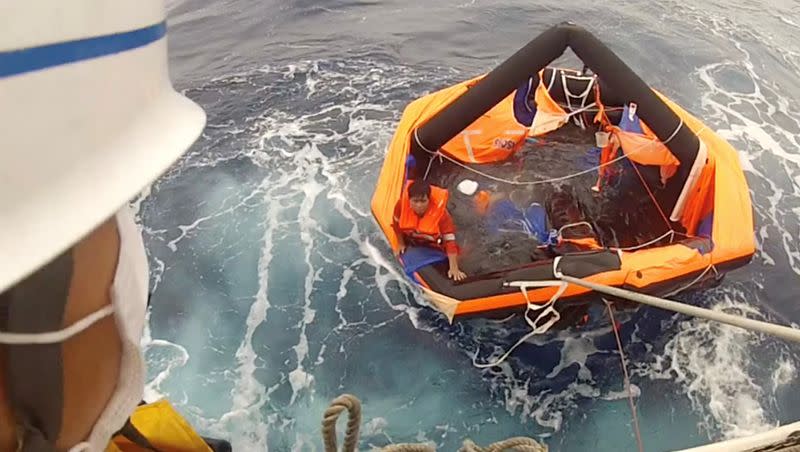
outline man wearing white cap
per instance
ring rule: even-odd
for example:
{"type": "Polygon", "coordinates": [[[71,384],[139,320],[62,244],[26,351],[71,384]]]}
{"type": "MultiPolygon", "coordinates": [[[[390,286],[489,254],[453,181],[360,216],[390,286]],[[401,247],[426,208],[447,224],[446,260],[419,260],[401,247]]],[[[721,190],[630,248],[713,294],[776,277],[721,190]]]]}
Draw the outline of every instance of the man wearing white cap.
{"type": "MultiPolygon", "coordinates": [[[[121,429],[130,431],[129,417],[142,399],[145,372],[139,345],[147,307],[149,275],[143,242],[127,203],[178,159],[201,133],[206,115],[197,105],[173,90],[168,76],[165,13],[161,0],[77,0],[69,2],[15,2],[0,32],[0,218],[0,420],[0,451],[117,450],[108,441],[121,429]]],[[[198,442],[186,449],[212,450],[198,442]]]]}

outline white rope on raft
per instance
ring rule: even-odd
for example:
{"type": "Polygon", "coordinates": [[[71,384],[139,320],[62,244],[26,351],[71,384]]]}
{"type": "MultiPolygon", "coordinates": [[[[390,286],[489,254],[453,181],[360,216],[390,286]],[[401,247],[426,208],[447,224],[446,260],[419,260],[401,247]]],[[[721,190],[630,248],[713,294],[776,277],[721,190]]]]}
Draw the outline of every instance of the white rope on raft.
{"type": "MultiPolygon", "coordinates": [[[[545,312],[551,310],[555,311],[556,321],[559,313],[553,308],[554,302],[562,295],[568,283],[577,285],[604,294],[655,307],[691,316],[730,325],[800,343],[800,329],[790,327],[711,310],[637,292],[592,282],[566,275],[557,268],[562,257],[558,256],[553,263],[553,274],[557,280],[539,281],[518,281],[503,283],[507,287],[518,287],[524,295],[528,306],[525,319],[533,330],[524,336],[496,361],[488,364],[478,364],[473,361],[474,366],[481,368],[493,366],[502,362],[522,343],[532,336],[546,331],[555,321],[548,322],[546,328],[537,328],[535,325],[545,312]],[[527,294],[528,288],[554,286],[560,283],[560,287],[554,296],[543,306],[538,307],[538,309],[548,308],[533,322],[526,316],[532,306],[527,294]]],[[[642,451],[643,447],[632,390],[623,349],[610,303],[604,299],[615,335],[620,355],[630,407],[632,413],[637,442],[638,450],[642,451]]],[[[716,268],[711,264],[700,275],[687,285],[677,290],[685,289],[696,283],[712,270],[718,275],[716,268]]]]}
{"type": "Polygon", "coordinates": [[[671,229],[666,232],[660,236],[653,239],[647,242],[637,245],[629,247],[610,247],[607,249],[614,251],[632,251],[647,247],[654,244],[659,242],[665,238],[670,237],[670,241],[671,243],[674,239],[675,234],[680,234],[676,231],[671,229]]]}
{"type": "MultiPolygon", "coordinates": [[[[558,268],[562,256],[558,256],[553,261],[553,273],[556,279],[539,281],[516,281],[503,283],[505,287],[518,287],[526,299],[527,307],[525,313],[525,320],[531,327],[532,331],[525,335],[499,358],[494,362],[483,364],[476,363],[473,357],[473,363],[476,367],[481,368],[491,367],[502,363],[516,348],[533,335],[545,333],[560,317],[559,313],[553,306],[556,300],[563,294],[569,283],[593,290],[597,292],[675,312],[721,323],[739,327],[749,330],[771,335],[790,341],[800,342],[800,329],[784,326],[725,313],[619,288],[593,282],[563,274],[558,268]],[[527,292],[529,288],[538,287],[552,287],[559,285],[559,289],[548,302],[543,305],[536,305],[530,301],[527,292]],[[546,312],[553,312],[553,317],[545,324],[541,326],[536,325],[546,312]],[[537,319],[532,321],[527,315],[532,310],[542,310],[537,319]]],[[[704,270],[700,275],[691,282],[677,291],[684,290],[696,283],[711,270],[718,274],[716,268],[712,265],[704,270]]]]}
{"type": "MultiPolygon", "coordinates": [[[[494,361],[486,363],[476,363],[477,353],[473,360],[473,365],[478,368],[488,368],[499,365],[507,359],[513,351],[532,336],[545,333],[560,319],[560,313],[554,308],[554,304],[564,292],[568,285],[560,281],[526,281],[515,285],[515,283],[509,283],[509,286],[518,287],[525,298],[527,306],[524,316],[526,323],[531,327],[531,331],[522,337],[502,355],[494,361]],[[528,296],[528,289],[532,287],[556,287],[560,287],[547,303],[540,305],[531,302],[528,296]],[[545,317],[546,314],[551,314],[550,319],[542,325],[538,325],[539,320],[545,317]],[[531,319],[528,315],[531,311],[540,312],[535,319],[531,319]]],[[[560,256],[555,259],[560,259],[560,256]]]]}
{"type": "MultiPolygon", "coordinates": [[[[423,179],[427,179],[434,157],[443,158],[469,171],[494,181],[512,185],[525,186],[529,186],[559,182],[597,171],[602,168],[627,158],[644,150],[644,149],[658,143],[655,141],[651,141],[640,146],[628,153],[623,153],[618,157],[585,170],[559,177],[534,181],[516,181],[506,179],[489,174],[469,166],[454,158],[440,151],[433,151],[424,146],[418,136],[418,127],[413,132],[415,140],[420,148],[433,156],[430,159],[423,179]]],[[[661,143],[665,144],[675,137],[684,124],[681,118],[679,124],[667,140],[661,143]]],[[[699,138],[699,134],[705,130],[707,126],[703,125],[695,134],[699,138]]],[[[574,114],[581,110],[576,110],[574,114]]]]}

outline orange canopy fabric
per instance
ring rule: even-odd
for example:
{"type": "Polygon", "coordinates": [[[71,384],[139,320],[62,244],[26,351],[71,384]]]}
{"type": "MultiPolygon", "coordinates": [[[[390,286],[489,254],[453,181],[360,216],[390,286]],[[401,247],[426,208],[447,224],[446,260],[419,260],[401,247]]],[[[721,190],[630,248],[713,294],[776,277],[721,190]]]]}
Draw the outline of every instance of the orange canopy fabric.
{"type": "Polygon", "coordinates": [[[528,128],[517,121],[514,115],[514,94],[513,92],[475,121],[458,135],[442,146],[442,152],[463,162],[476,163],[487,163],[505,160],[520,148],[528,134],[528,128]]]}
{"type": "Polygon", "coordinates": [[[684,121],[684,126],[689,127],[708,147],[709,161],[713,166],[713,184],[710,174],[702,174],[683,211],[682,222],[694,234],[697,220],[692,220],[692,215],[697,215],[696,208],[689,208],[692,203],[705,204],[705,197],[709,196],[713,197],[713,207],[714,219],[712,233],[714,261],[723,261],[752,255],[755,251],[755,243],[753,213],[748,185],[736,151],[730,144],[692,115],[663,95],[654,90],[659,97],[684,121]]]}
{"type": "Polygon", "coordinates": [[[425,124],[428,119],[451,103],[465,92],[469,86],[478,81],[482,76],[480,76],[427,95],[412,102],[405,109],[387,150],[385,160],[378,179],[375,192],[372,199],[371,209],[376,220],[386,236],[393,249],[397,249],[397,238],[391,225],[394,207],[401,194],[404,181],[406,161],[413,138],[412,134],[416,128],[425,124]]]}
{"type": "Polygon", "coordinates": [[[625,131],[616,126],[609,126],[610,130],[623,152],[630,160],[643,165],[655,165],[660,166],[661,181],[664,183],[676,172],[680,162],[669,150],[642,121],[641,124],[645,134],[625,131]]]}

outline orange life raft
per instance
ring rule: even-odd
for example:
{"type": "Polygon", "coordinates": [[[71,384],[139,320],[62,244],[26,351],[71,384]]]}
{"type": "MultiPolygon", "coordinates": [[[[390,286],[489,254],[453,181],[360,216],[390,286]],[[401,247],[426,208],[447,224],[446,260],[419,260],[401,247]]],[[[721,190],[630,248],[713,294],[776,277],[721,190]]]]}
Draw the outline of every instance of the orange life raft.
{"type": "MultiPolygon", "coordinates": [[[[468,279],[459,283],[448,279],[446,263],[424,266],[412,275],[450,319],[473,315],[498,316],[527,308],[526,296],[513,281],[554,281],[554,261],[557,256],[561,272],[593,282],[661,295],[719,280],[724,273],[747,263],[754,253],[754,224],[749,190],[735,149],[688,112],[648,86],[602,43],[581,27],[563,23],[549,29],[489,73],[440,90],[411,102],[405,110],[388,149],[372,201],[372,212],[392,248],[398,244],[392,225],[394,208],[409,177],[407,164],[410,155],[416,160],[416,178],[426,178],[433,184],[451,188],[451,209],[460,196],[465,207],[471,201],[453,190],[459,176],[469,175],[492,192],[550,185],[547,199],[539,199],[549,213],[548,228],[560,232],[552,242],[512,241],[514,249],[530,256],[505,266],[486,254],[480,270],[468,271],[468,279]],[[508,170],[509,163],[544,153],[542,143],[564,141],[572,143],[575,137],[584,137],[577,149],[584,151],[590,146],[598,150],[594,167],[578,172],[582,184],[572,188],[590,204],[601,198],[607,203],[614,201],[620,218],[640,212],[641,224],[654,224],[650,231],[609,235],[615,221],[604,229],[597,218],[584,212],[577,218],[558,220],[560,214],[547,205],[561,189],[551,187],[578,180],[571,175],[544,180],[520,181],[518,169],[508,170]],[[580,72],[547,66],[570,46],[586,66],[580,72]],[[621,171],[641,189],[624,195],[614,191],[608,175],[621,171]],[[649,206],[646,214],[630,196],[636,196],[649,206]]],[[[554,306],[562,312],[573,311],[566,323],[581,317],[587,305],[598,299],[587,289],[570,284],[554,306]]],[[[530,303],[546,303],[557,292],[557,287],[526,288],[530,303]]],[[[459,224],[459,214],[454,214],[460,242],[474,225],[459,224]]],[[[560,159],[581,159],[581,155],[558,151],[560,159]]],[[[480,217],[471,211],[460,218],[480,217]]]]}

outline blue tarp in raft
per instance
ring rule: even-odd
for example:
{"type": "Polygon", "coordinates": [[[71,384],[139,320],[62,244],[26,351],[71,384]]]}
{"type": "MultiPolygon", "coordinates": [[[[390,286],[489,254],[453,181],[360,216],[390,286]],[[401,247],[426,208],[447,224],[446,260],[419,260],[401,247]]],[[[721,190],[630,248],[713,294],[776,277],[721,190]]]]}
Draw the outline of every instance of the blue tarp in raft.
{"type": "MultiPolygon", "coordinates": [[[[549,243],[551,233],[547,226],[547,215],[544,207],[537,203],[531,203],[524,212],[517,208],[511,201],[506,199],[493,203],[486,216],[486,223],[489,234],[494,235],[504,232],[521,232],[526,233],[537,240],[543,245],[549,243]]],[[[401,258],[406,275],[417,283],[414,273],[426,266],[447,261],[447,255],[442,250],[421,246],[409,246],[401,258]]]]}

